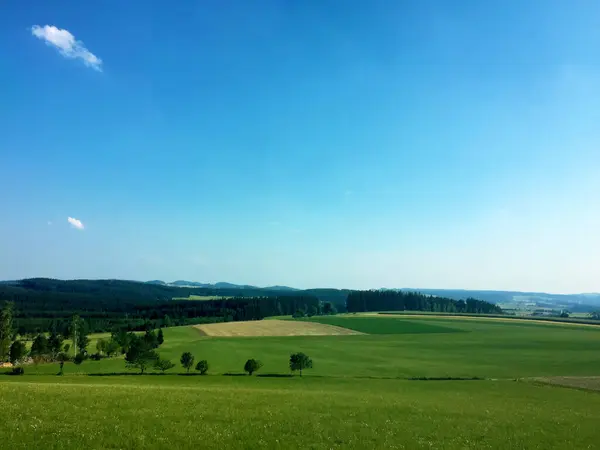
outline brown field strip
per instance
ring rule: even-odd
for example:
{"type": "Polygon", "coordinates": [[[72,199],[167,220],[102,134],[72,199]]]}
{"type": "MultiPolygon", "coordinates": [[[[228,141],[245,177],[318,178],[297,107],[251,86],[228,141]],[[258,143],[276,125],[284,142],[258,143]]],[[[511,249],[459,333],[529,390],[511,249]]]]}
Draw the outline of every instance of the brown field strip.
{"type": "Polygon", "coordinates": [[[533,380],[545,383],[567,387],[574,388],[598,391],[600,391],[600,377],[578,377],[560,376],[555,377],[542,377],[536,378],[533,380]]]}
{"type": "Polygon", "coordinates": [[[597,324],[582,323],[578,322],[557,321],[538,319],[531,319],[509,318],[483,316],[479,317],[473,316],[447,315],[425,314],[397,314],[389,313],[381,314],[377,312],[368,312],[366,313],[359,313],[355,316],[383,317],[396,318],[418,318],[441,319],[471,320],[480,321],[491,321],[529,323],[543,324],[563,326],[573,326],[594,327],[600,329],[600,322],[597,324]]]}
{"type": "Polygon", "coordinates": [[[199,325],[193,326],[206,336],[225,337],[266,336],[314,336],[337,335],[360,335],[364,333],[341,327],[313,322],[278,320],[261,320],[255,321],[229,322],[199,325]]]}

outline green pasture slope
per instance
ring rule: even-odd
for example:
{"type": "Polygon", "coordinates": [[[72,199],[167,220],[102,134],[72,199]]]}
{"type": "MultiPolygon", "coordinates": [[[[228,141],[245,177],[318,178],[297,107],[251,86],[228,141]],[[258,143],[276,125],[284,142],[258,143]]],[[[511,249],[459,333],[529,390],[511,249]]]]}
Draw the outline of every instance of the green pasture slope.
{"type": "Polygon", "coordinates": [[[203,337],[192,327],[167,328],[160,354],[177,363],[183,350],[210,362],[209,376],[183,376],[179,366],[166,376],[107,375],[126,372],[123,358],[66,365],[66,376],[56,377],[57,364],[27,367],[25,377],[0,376],[0,442],[11,442],[10,448],[229,448],[442,448],[446,449],[593,448],[599,443],[600,393],[537,384],[528,377],[568,375],[575,376],[600,376],[600,329],[578,326],[467,319],[345,315],[310,319],[372,334],[351,336],[219,338],[203,337]],[[301,378],[222,376],[226,373],[239,374],[247,358],[258,358],[265,364],[258,375],[288,375],[287,363],[290,353],[301,350],[313,357],[314,367],[301,378]],[[410,381],[418,377],[479,377],[485,380],[463,381],[410,381]]]}

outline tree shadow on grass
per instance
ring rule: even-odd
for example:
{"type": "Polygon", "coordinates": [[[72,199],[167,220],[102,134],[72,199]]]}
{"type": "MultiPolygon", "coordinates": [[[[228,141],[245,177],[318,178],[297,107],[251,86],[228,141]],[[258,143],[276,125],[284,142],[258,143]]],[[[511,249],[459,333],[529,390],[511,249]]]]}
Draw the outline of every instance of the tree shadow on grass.
{"type": "Polygon", "coordinates": [[[255,375],[258,377],[273,378],[291,378],[294,376],[291,374],[284,374],[270,373],[267,373],[263,374],[259,374],[255,375]]]}
{"type": "Polygon", "coordinates": [[[484,380],[484,378],[476,377],[410,377],[412,378],[407,378],[407,380],[414,381],[465,381],[484,380]]]}
{"type": "Polygon", "coordinates": [[[121,376],[162,376],[167,375],[169,374],[158,373],[148,372],[150,373],[129,372],[112,372],[108,373],[91,373],[87,374],[87,376],[94,377],[100,377],[121,376]]]}

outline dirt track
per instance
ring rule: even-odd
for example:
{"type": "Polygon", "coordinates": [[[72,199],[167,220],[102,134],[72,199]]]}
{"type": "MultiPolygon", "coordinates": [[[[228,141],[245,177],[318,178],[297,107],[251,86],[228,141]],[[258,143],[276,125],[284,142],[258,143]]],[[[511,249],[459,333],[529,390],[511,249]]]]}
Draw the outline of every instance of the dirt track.
{"type": "Polygon", "coordinates": [[[207,336],[232,337],[255,336],[313,336],[336,335],[356,335],[365,334],[356,331],[341,327],[311,322],[279,320],[262,320],[256,321],[229,322],[199,325],[194,326],[202,333],[207,336]]]}

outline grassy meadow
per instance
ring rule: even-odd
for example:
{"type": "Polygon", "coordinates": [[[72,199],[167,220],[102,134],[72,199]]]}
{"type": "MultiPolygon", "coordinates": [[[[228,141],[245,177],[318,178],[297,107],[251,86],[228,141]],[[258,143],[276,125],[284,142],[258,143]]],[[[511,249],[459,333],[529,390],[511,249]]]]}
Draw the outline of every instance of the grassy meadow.
{"type": "Polygon", "coordinates": [[[561,324],[512,322],[468,318],[341,315],[311,318],[316,322],[343,327],[366,333],[362,335],[260,337],[208,337],[193,327],[165,328],[165,341],[158,353],[179,365],[164,375],[136,375],[125,369],[123,357],[65,365],[65,376],[55,376],[59,366],[52,364],[26,367],[26,376],[0,378],[0,408],[6,419],[0,423],[0,442],[11,442],[11,448],[73,448],[438,448],[450,449],[519,448],[594,448],[600,436],[596,426],[600,417],[600,393],[540,383],[546,377],[592,377],[600,375],[600,328],[561,324]],[[191,351],[197,360],[209,360],[209,376],[184,376],[178,360],[183,351],[191,351]],[[289,378],[288,360],[291,352],[303,351],[313,359],[314,369],[304,371],[306,376],[289,378]],[[265,365],[254,377],[240,376],[245,361],[250,358],[260,359],[265,365]],[[470,381],[415,381],[410,378],[483,378],[470,381]]]}
{"type": "Polygon", "coordinates": [[[41,443],[45,449],[105,448],[201,448],[212,449],[235,448],[326,449],[333,448],[442,448],[446,449],[525,448],[587,448],[598,439],[597,423],[600,418],[600,396],[580,391],[509,381],[417,381],[299,378],[287,379],[236,377],[80,377],[74,378],[25,377],[0,383],[0,406],[5,418],[0,426],[0,440],[11,443],[10,448],[40,448],[41,443]]]}

